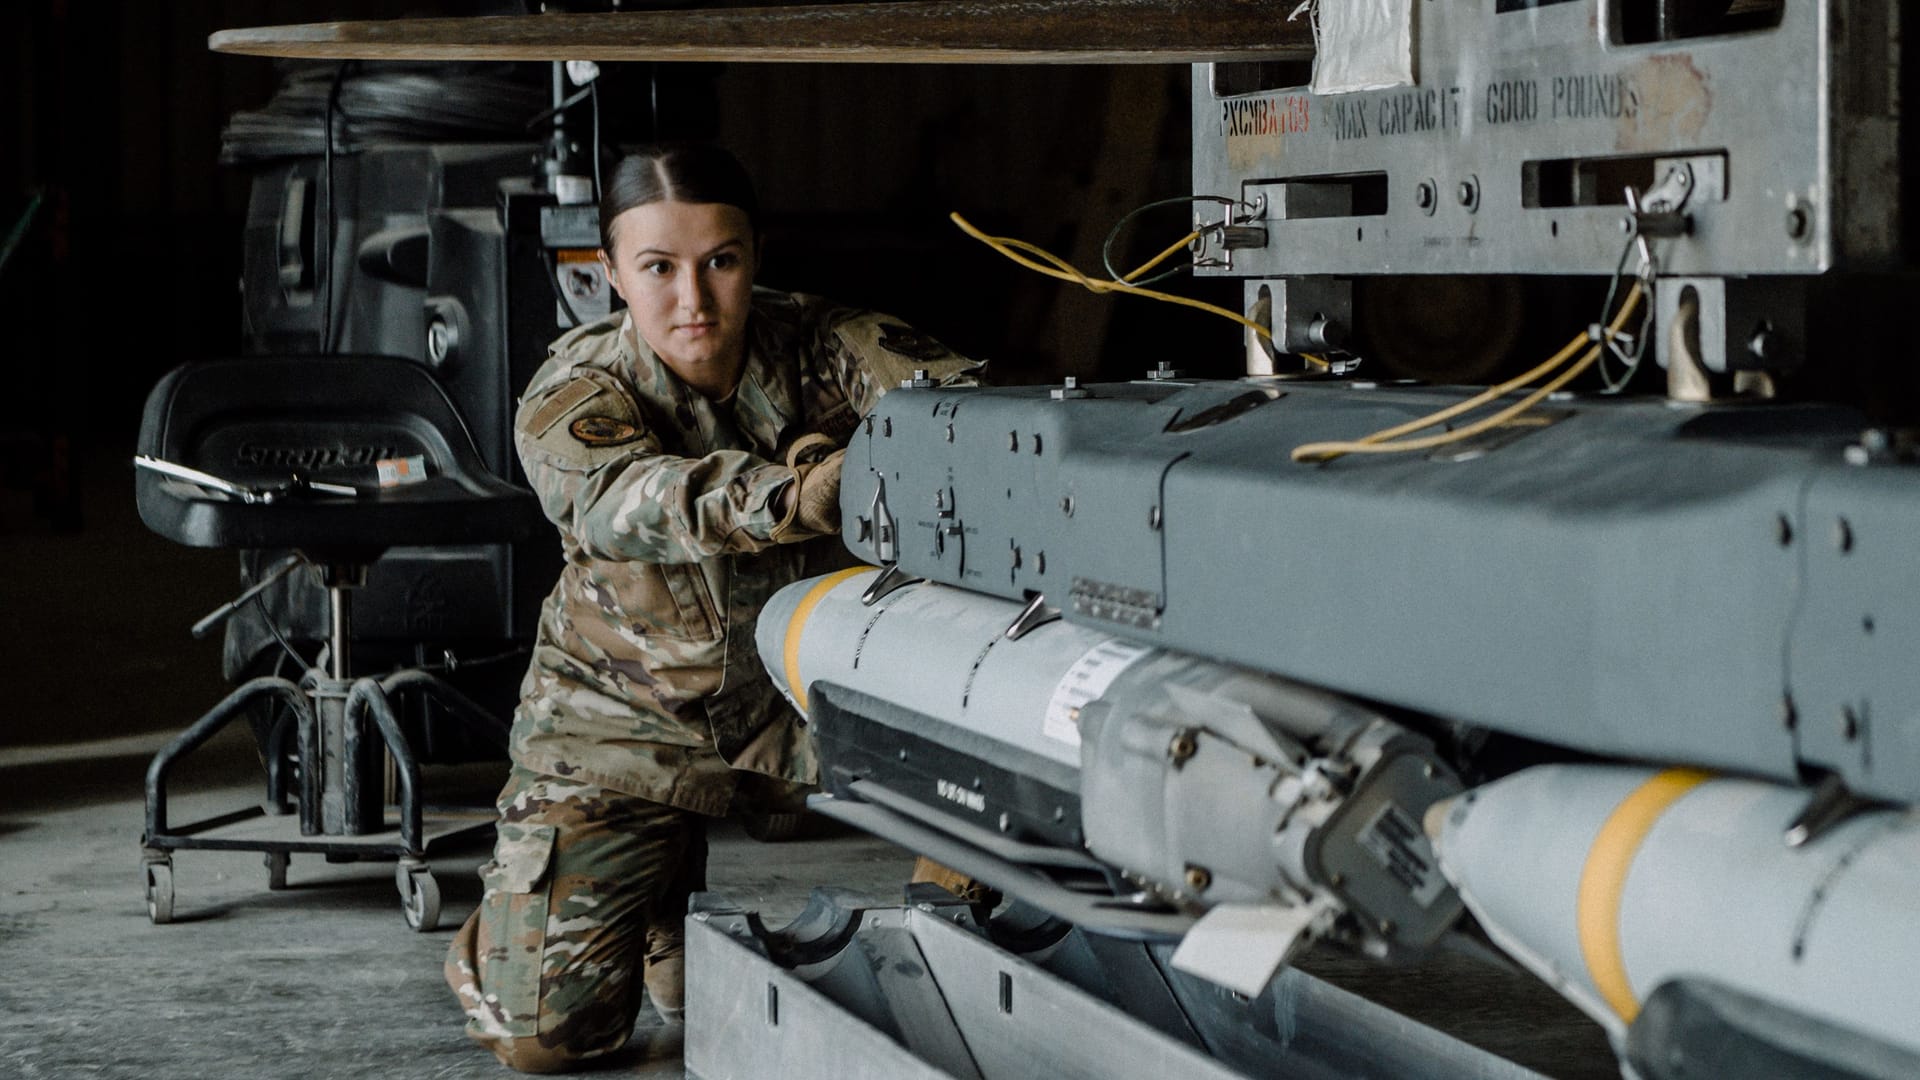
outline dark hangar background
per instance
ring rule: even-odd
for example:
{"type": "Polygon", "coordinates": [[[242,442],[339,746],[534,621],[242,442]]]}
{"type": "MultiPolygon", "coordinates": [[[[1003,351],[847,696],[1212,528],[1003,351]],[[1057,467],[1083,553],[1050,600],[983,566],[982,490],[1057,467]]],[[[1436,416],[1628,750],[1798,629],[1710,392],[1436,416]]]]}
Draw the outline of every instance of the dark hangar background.
{"type": "MultiPolygon", "coordinates": [[[[12,719],[0,723],[0,750],[152,733],[180,727],[220,694],[218,642],[191,642],[185,627],[236,588],[231,554],[180,549],[146,532],[133,512],[129,458],[146,390],[176,364],[242,351],[239,277],[250,168],[220,164],[221,133],[232,113],[265,105],[288,69],[273,60],[210,54],[206,35],[220,28],[339,19],[497,13],[517,4],[197,0],[23,0],[0,17],[0,237],[20,234],[0,278],[0,359],[8,386],[0,410],[0,667],[17,694],[12,719]]],[[[1186,66],[603,65],[603,138],[631,144],[658,133],[720,142],[744,159],[761,186],[770,245],[762,281],[887,310],[969,354],[991,358],[999,382],[1135,376],[1163,358],[1199,374],[1234,375],[1242,365],[1236,328],[1185,309],[1095,297],[1029,274],[961,235],[946,218],[957,209],[988,230],[1033,240],[1093,271],[1108,227],[1131,207],[1190,188],[1188,75],[1186,66]]],[[[1117,249],[1128,259],[1145,258],[1188,227],[1177,208],[1144,216],[1117,249]]],[[[1238,283],[1183,283],[1187,293],[1237,305],[1238,283]]],[[[82,782],[39,764],[31,772],[50,782],[82,782]]],[[[129,753],[123,780],[136,776],[141,754],[129,753]]],[[[542,65],[526,75],[544,87],[542,65]]]]}

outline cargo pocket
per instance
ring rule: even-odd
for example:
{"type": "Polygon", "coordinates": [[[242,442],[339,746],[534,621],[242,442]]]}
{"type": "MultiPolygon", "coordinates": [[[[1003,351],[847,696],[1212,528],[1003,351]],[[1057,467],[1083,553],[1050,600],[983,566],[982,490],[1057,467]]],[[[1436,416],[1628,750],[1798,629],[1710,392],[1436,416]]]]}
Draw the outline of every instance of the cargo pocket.
{"type": "Polygon", "coordinates": [[[551,881],[548,869],[557,831],[555,826],[500,823],[493,860],[480,870],[485,888],[476,945],[477,974],[485,1016],[482,1026],[514,1038],[537,1034],[551,881]]]}
{"type": "Polygon", "coordinates": [[[658,570],[679,614],[680,636],[697,641],[717,641],[722,633],[722,625],[706,575],[698,564],[660,565],[658,570]]]}

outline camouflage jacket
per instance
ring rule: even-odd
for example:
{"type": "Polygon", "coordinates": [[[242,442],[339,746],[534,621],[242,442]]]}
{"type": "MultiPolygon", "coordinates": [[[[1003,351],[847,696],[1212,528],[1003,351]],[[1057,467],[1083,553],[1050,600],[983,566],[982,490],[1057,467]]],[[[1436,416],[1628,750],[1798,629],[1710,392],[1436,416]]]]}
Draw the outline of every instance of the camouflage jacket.
{"type": "Polygon", "coordinates": [[[754,654],[754,622],[765,601],[782,585],[853,562],[836,536],[803,533],[776,513],[781,495],[797,477],[784,463],[785,450],[803,434],[824,433],[843,445],[878,398],[917,367],[946,382],[967,381],[978,366],[885,316],[830,305],[818,298],[755,290],[742,380],[729,400],[714,403],[686,386],[653,354],[622,311],[558,338],[520,400],[514,440],[529,481],[559,531],[566,565],[542,609],[536,645],[512,733],[512,759],[538,772],[574,778],[702,813],[724,813],[734,794],[737,768],[795,781],[812,781],[817,771],[809,742],[754,654]]]}

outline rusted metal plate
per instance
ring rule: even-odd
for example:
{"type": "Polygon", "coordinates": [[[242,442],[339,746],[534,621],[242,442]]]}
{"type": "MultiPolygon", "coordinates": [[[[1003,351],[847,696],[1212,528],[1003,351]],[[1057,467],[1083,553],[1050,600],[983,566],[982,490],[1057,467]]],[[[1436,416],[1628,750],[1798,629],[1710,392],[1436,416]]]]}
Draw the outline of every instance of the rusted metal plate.
{"type": "Polygon", "coordinates": [[[919,2],[718,9],[334,22],[227,30],[213,33],[208,44],[214,51],[283,57],[414,60],[602,60],[912,63],[1187,63],[1242,59],[1306,58],[1312,55],[1312,34],[1304,19],[1287,20],[1296,3],[1283,0],[923,0],[919,2]]]}

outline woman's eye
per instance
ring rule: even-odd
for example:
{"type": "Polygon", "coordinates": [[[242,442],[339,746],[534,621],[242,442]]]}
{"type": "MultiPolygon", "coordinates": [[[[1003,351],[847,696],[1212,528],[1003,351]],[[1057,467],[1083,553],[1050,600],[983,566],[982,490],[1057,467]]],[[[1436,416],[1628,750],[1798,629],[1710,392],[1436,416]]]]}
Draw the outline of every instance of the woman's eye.
{"type": "Polygon", "coordinates": [[[671,272],[671,264],[665,261],[657,261],[646,264],[643,268],[643,271],[656,276],[665,276],[671,272]]]}
{"type": "Polygon", "coordinates": [[[727,252],[712,256],[709,261],[709,267],[718,270],[723,270],[731,268],[737,265],[740,259],[737,253],[727,252]]]}

